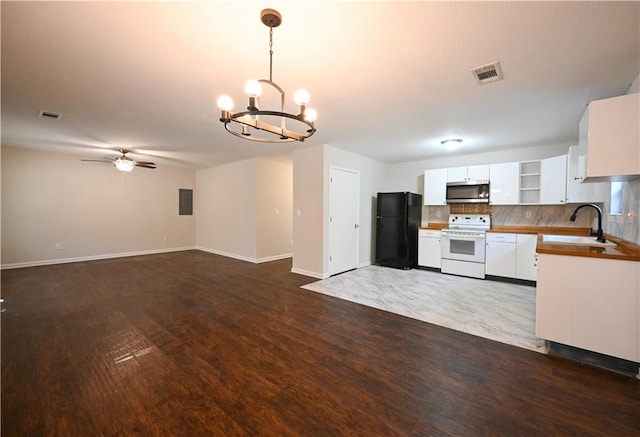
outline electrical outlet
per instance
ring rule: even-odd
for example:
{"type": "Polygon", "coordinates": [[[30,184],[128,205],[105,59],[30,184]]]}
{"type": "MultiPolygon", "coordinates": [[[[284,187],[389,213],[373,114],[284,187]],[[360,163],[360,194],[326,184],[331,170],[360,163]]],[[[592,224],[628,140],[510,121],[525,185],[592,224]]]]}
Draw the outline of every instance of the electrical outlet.
{"type": "Polygon", "coordinates": [[[165,242],[167,242],[167,236],[166,235],[162,237],[162,241],[165,242]]]}
{"type": "Polygon", "coordinates": [[[442,214],[441,215],[441,211],[436,211],[436,217],[439,218],[440,218],[442,214]]]}
{"type": "Polygon", "coordinates": [[[55,248],[57,250],[61,250],[62,248],[62,243],[56,243],[55,248]]]}
{"type": "Polygon", "coordinates": [[[532,212],[530,211],[526,211],[525,213],[525,217],[528,218],[532,218],[532,212]]]}
{"type": "Polygon", "coordinates": [[[277,207],[275,210],[275,215],[279,215],[279,210],[277,207]]]}
{"type": "Polygon", "coordinates": [[[292,248],[294,243],[293,240],[290,240],[290,245],[292,248]]]}

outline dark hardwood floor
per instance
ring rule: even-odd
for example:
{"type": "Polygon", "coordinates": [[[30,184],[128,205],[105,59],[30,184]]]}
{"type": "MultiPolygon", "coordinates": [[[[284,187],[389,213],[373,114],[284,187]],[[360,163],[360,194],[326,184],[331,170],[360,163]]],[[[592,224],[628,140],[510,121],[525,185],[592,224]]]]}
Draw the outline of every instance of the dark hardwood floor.
{"type": "Polygon", "coordinates": [[[318,436],[508,436],[561,435],[584,436],[637,436],[640,431],[640,381],[630,377],[525,350],[300,289],[314,279],[290,273],[290,259],[257,265],[196,251],[1,271],[5,312],[1,316],[2,356],[1,423],[3,436],[177,435],[318,436]]]}

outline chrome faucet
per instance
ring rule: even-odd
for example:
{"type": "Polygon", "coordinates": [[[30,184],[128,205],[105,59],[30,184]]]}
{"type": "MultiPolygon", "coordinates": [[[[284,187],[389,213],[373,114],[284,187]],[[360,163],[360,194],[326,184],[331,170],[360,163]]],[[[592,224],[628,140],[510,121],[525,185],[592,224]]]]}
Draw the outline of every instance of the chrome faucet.
{"type": "Polygon", "coordinates": [[[577,207],[573,212],[570,218],[570,221],[575,222],[577,213],[581,208],[586,207],[591,207],[597,210],[598,217],[598,223],[597,236],[596,241],[604,243],[606,242],[606,239],[604,238],[602,226],[602,209],[598,206],[592,203],[588,204],[583,204],[577,207]]]}

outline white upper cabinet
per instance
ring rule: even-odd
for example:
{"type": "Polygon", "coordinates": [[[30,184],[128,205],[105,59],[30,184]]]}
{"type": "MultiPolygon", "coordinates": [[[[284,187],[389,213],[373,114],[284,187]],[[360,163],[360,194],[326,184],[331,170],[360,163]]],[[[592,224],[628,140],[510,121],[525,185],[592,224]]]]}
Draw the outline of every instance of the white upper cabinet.
{"type": "Polygon", "coordinates": [[[571,203],[604,202],[606,196],[607,184],[595,182],[582,183],[586,174],[586,156],[580,154],[579,145],[569,147],[567,169],[567,194],[566,199],[567,203],[571,203]]]}
{"type": "Polygon", "coordinates": [[[640,175],[640,93],[636,93],[617,97],[593,101],[588,106],[580,125],[580,141],[582,154],[587,156],[586,176],[587,180],[598,181],[627,180],[640,175]]]}
{"type": "Polygon", "coordinates": [[[519,162],[507,162],[507,163],[490,164],[490,195],[489,199],[491,204],[496,205],[514,205],[518,204],[519,196],[519,162]]]}
{"type": "Polygon", "coordinates": [[[441,169],[426,170],[424,174],[424,195],[423,197],[424,205],[446,205],[446,194],[447,172],[446,167],[441,169]]]}
{"type": "Polygon", "coordinates": [[[482,180],[489,180],[490,172],[490,165],[478,165],[476,166],[471,166],[451,168],[447,169],[447,182],[475,181],[482,180]]]}
{"type": "Polygon", "coordinates": [[[541,160],[540,165],[540,204],[564,204],[566,200],[567,154],[541,160]]]}

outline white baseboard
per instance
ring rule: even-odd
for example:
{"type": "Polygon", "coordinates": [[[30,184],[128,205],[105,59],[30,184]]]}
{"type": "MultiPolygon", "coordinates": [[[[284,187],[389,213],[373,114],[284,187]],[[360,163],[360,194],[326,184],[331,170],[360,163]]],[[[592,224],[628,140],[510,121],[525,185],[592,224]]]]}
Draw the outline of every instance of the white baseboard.
{"type": "Polygon", "coordinates": [[[221,251],[220,250],[197,246],[196,249],[206,252],[231,258],[249,262],[256,264],[288,258],[292,257],[291,253],[272,256],[268,257],[258,258],[254,258],[227,252],[221,251]]]}
{"type": "Polygon", "coordinates": [[[293,273],[311,277],[319,279],[325,279],[329,277],[331,275],[317,272],[310,271],[302,269],[294,268],[292,268],[291,271],[293,273]]]}
{"type": "MultiPolygon", "coordinates": [[[[322,273],[305,270],[304,269],[292,268],[290,272],[303,275],[323,280],[328,278],[332,275],[328,273],[322,273]]],[[[371,265],[371,261],[366,261],[366,262],[359,264],[357,268],[360,268],[365,267],[371,265]]]]}
{"type": "Polygon", "coordinates": [[[198,249],[194,246],[191,247],[183,247],[163,249],[159,249],[121,253],[96,255],[88,256],[56,259],[6,264],[1,264],[0,270],[49,265],[61,264],[77,262],[90,261],[106,259],[126,257],[155,254],[173,252],[198,249]]]}

